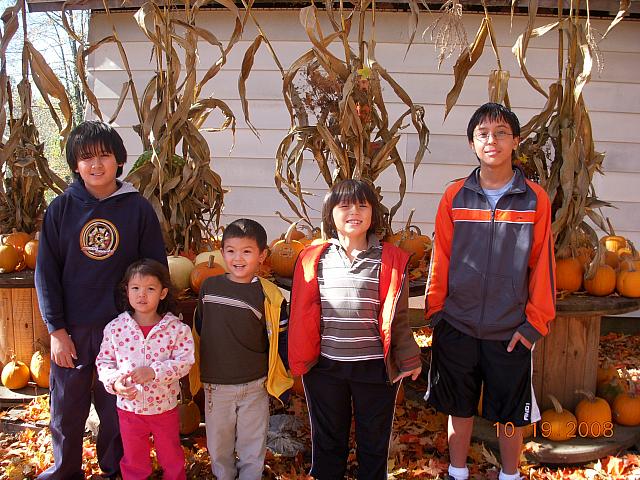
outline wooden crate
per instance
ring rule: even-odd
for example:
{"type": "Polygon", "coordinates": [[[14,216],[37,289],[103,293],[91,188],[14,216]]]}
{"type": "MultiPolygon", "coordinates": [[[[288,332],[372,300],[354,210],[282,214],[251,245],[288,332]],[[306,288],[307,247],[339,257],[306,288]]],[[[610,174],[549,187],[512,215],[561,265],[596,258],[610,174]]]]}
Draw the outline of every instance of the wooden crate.
{"type": "Polygon", "coordinates": [[[13,283],[8,279],[4,279],[0,284],[0,362],[6,364],[10,359],[11,354],[15,353],[18,360],[22,361],[29,365],[32,355],[38,348],[39,342],[47,346],[49,345],[49,335],[40,313],[36,293],[33,287],[33,272],[25,274],[28,282],[18,281],[13,283]],[[30,278],[31,288],[27,285],[30,278]]]}

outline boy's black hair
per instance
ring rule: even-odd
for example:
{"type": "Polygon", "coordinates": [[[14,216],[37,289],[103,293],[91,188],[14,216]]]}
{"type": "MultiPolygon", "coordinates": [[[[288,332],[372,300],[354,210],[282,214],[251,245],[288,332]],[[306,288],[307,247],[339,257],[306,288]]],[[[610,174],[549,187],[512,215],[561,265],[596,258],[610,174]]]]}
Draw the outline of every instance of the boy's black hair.
{"type": "Polygon", "coordinates": [[[324,234],[330,238],[337,238],[337,232],[333,218],[333,210],[336,205],[345,202],[350,204],[365,201],[371,205],[372,209],[372,213],[371,224],[367,233],[375,233],[383,224],[383,210],[378,197],[376,193],[370,184],[363,180],[346,179],[334,184],[325,196],[322,211],[322,222],[324,234]]]}
{"type": "Polygon", "coordinates": [[[114,155],[118,166],[116,177],[119,177],[123,172],[123,166],[127,159],[127,152],[124,146],[122,138],[112,126],[106,123],[99,121],[84,121],[77,126],[69,135],[66,146],[66,159],[69,167],[74,178],[78,179],[79,175],[76,171],[78,164],[78,159],[104,151],[114,155]]]}
{"type": "Polygon", "coordinates": [[[493,103],[485,103],[476,110],[469,121],[467,132],[468,141],[473,143],[473,136],[476,126],[485,120],[494,121],[502,120],[509,124],[509,125],[515,138],[520,136],[520,124],[516,114],[501,104],[493,103]]]}
{"type": "Polygon", "coordinates": [[[153,259],[145,258],[132,263],[127,269],[123,278],[119,286],[119,302],[118,306],[121,312],[127,311],[133,313],[133,309],[128,300],[127,287],[130,280],[136,275],[145,276],[151,276],[157,278],[161,284],[163,288],[167,288],[168,292],[164,299],[159,302],[157,309],[158,315],[163,315],[169,312],[175,312],[177,307],[177,302],[175,296],[175,288],[171,281],[169,270],[161,263],[153,259]]]}
{"type": "Polygon", "coordinates": [[[267,247],[267,235],[263,226],[254,220],[245,218],[241,218],[234,221],[225,227],[222,237],[221,246],[223,249],[226,240],[232,238],[249,238],[255,240],[260,251],[263,252],[267,247]]]}

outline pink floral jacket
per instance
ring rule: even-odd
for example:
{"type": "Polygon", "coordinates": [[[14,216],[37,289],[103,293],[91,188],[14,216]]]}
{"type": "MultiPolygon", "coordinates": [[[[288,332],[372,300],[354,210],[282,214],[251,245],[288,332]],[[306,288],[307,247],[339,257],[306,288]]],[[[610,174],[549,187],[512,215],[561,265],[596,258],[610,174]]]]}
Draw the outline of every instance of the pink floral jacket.
{"type": "Polygon", "coordinates": [[[187,374],[194,361],[194,343],[190,329],[173,314],[167,313],[145,338],[139,326],[126,311],[106,325],[100,351],[96,360],[96,365],[99,378],[108,392],[114,394],[113,385],[118,378],[129,373],[134,369],[141,366],[149,366],[155,371],[155,379],[142,385],[137,385],[138,393],[133,400],[127,400],[118,396],[117,401],[118,408],[138,414],[147,415],[163,413],[176,407],[180,390],[179,379],[187,374]]]}

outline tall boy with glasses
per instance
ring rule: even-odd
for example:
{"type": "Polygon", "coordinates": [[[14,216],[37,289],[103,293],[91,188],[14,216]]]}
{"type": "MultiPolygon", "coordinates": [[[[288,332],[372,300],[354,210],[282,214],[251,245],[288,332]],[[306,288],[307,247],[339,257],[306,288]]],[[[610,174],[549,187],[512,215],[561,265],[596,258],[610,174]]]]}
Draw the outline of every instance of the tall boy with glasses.
{"type": "Polygon", "coordinates": [[[535,341],[548,332],[548,324],[555,316],[555,274],[550,201],[543,188],[526,178],[520,169],[512,165],[512,154],[519,144],[520,128],[516,115],[502,105],[487,103],[473,113],[467,128],[468,141],[480,164],[467,178],[454,183],[446,189],[437,211],[434,243],[426,296],[426,315],[434,328],[432,358],[428,388],[425,398],[438,410],[449,415],[448,436],[450,457],[449,478],[467,480],[469,473],[466,462],[473,426],[473,418],[483,389],[482,417],[500,424],[498,431],[502,466],[498,480],[520,479],[518,468],[522,444],[521,427],[539,420],[540,414],[532,386],[532,349],[535,341]]]}

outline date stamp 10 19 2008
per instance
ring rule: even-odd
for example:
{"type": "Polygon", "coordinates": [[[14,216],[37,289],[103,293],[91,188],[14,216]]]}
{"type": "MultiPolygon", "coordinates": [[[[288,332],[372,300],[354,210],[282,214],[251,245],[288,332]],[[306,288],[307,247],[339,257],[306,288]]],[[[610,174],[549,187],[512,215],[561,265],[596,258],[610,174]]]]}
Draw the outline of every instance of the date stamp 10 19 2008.
{"type": "MultiPolygon", "coordinates": [[[[578,423],[570,421],[566,423],[566,437],[571,438],[598,437],[602,436],[609,438],[613,436],[613,422],[596,422],[590,423],[582,422],[578,423]]],[[[552,436],[554,426],[549,422],[533,423],[533,430],[532,437],[537,438],[539,435],[545,438],[552,436]]],[[[515,433],[517,427],[511,422],[505,422],[503,429],[500,428],[501,424],[496,422],[494,426],[496,429],[496,436],[499,438],[501,434],[508,438],[512,437],[515,433]]]]}

